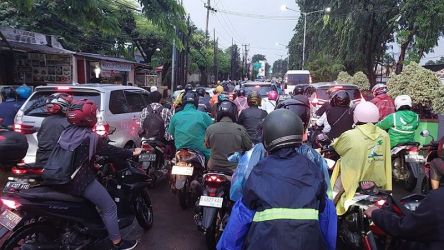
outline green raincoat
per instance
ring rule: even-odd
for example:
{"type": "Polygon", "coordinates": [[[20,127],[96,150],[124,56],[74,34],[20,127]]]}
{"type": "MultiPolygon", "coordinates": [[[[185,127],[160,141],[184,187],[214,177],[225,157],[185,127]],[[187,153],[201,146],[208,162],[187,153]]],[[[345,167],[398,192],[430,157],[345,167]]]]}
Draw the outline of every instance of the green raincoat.
{"type": "Polygon", "coordinates": [[[186,104],[183,110],[173,115],[168,128],[168,132],[173,136],[175,143],[176,149],[187,148],[193,149],[198,151],[204,154],[207,160],[210,156],[210,150],[205,147],[204,140],[206,130],[213,122],[210,116],[206,113],[197,110],[193,104],[186,104]]]}
{"type": "Polygon", "coordinates": [[[399,144],[403,143],[414,142],[415,132],[419,125],[419,116],[415,112],[408,110],[402,110],[396,112],[389,115],[377,124],[377,126],[384,130],[388,131],[390,138],[390,144],[392,148],[399,144]]]}
{"type": "Polygon", "coordinates": [[[339,177],[344,191],[336,206],[338,215],[343,215],[348,209],[359,185],[359,181],[374,181],[377,186],[385,190],[392,190],[392,173],[389,137],[387,133],[373,124],[369,123],[363,125],[359,125],[354,129],[346,131],[337,139],[333,143],[333,147],[340,157],[335,166],[331,179],[331,185],[334,186],[339,177]]]}

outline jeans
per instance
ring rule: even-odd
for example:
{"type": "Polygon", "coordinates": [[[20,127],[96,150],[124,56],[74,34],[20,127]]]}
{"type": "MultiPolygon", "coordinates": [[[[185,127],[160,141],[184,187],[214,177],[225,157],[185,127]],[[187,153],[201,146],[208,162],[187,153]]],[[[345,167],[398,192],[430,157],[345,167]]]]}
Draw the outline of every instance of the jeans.
{"type": "Polygon", "coordinates": [[[117,208],[116,204],[107,191],[96,179],[88,185],[83,193],[83,197],[91,202],[96,205],[99,210],[110,239],[113,241],[121,239],[118,222],[117,212],[117,208]]]}

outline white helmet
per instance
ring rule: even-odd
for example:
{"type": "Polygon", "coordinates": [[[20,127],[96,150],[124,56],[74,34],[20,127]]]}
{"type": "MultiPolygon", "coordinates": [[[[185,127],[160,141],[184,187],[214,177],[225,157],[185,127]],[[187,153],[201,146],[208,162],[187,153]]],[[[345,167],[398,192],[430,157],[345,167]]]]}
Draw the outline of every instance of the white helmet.
{"type": "Polygon", "coordinates": [[[154,92],[158,90],[159,89],[155,86],[153,86],[150,88],[150,92],[154,92]]]}
{"type": "Polygon", "coordinates": [[[396,97],[394,103],[395,101],[395,105],[397,111],[401,106],[407,106],[412,107],[412,100],[410,96],[406,95],[400,95],[396,97]]]}
{"type": "Polygon", "coordinates": [[[379,121],[379,116],[380,118],[378,107],[374,104],[370,102],[365,101],[361,101],[356,107],[354,111],[354,117],[353,115],[354,123],[362,122],[360,123],[375,123],[379,121]]]}
{"type": "Polygon", "coordinates": [[[386,94],[388,92],[387,87],[385,84],[379,83],[380,84],[376,84],[372,89],[372,94],[375,96],[382,94],[386,94]]]}

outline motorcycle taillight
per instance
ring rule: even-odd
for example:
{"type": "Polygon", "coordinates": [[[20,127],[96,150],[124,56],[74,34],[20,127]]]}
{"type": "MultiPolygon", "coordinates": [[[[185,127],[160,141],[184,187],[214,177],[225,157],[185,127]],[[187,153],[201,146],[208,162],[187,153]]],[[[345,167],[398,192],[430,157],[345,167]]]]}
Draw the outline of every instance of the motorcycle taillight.
{"type": "Polygon", "coordinates": [[[221,183],[225,181],[225,178],[221,176],[217,175],[206,175],[205,180],[206,182],[211,183],[221,183]]]}
{"type": "Polygon", "coordinates": [[[409,155],[410,154],[418,154],[419,148],[417,147],[412,147],[408,148],[409,155]]]}
{"type": "Polygon", "coordinates": [[[154,148],[150,145],[149,144],[144,142],[143,144],[142,142],[142,149],[147,152],[150,152],[154,150],[154,148]]]}

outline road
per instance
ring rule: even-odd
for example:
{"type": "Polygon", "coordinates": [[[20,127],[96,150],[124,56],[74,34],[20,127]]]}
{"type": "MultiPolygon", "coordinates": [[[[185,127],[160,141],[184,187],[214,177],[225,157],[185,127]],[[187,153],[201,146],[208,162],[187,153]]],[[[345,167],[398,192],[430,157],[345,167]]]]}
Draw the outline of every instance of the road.
{"type": "Polygon", "coordinates": [[[140,239],[138,250],[146,249],[165,250],[202,250],[206,249],[204,234],[198,231],[193,219],[193,213],[192,209],[185,210],[185,211],[180,208],[177,198],[170,190],[166,183],[163,183],[152,189],[150,193],[154,211],[154,226],[148,231],[144,233],[136,224],[137,230],[133,230],[127,238],[132,238],[136,237],[140,239]]]}

